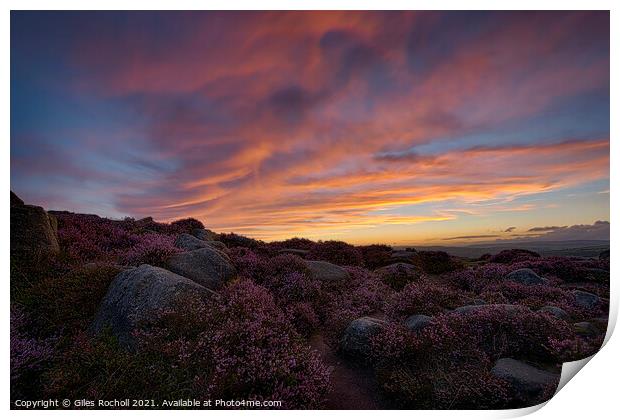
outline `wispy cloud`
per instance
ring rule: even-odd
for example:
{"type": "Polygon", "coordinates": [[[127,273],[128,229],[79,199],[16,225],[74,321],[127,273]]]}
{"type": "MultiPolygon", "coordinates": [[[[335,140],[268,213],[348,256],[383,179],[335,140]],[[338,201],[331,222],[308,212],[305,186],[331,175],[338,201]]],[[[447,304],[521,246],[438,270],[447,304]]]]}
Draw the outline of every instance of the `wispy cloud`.
{"type": "Polygon", "coordinates": [[[15,118],[28,121],[26,128],[12,128],[12,183],[50,206],[49,190],[55,191],[54,206],[80,209],[80,196],[88,191],[114,207],[114,214],[149,215],[165,220],[189,216],[199,218],[215,230],[235,231],[269,240],[294,235],[317,236],[392,226],[452,221],[460,217],[534,212],[540,205],[518,201],[523,197],[554,192],[609,178],[609,141],[606,126],[572,138],[565,137],[579,118],[567,118],[558,104],[580,105],[581,98],[609,89],[608,15],[604,13],[498,13],[330,12],[260,12],[137,13],[15,15],[11,28],[16,41],[12,54],[14,96],[29,96],[18,87],[42,82],[60,95],[46,98],[53,105],[74,101],[65,116],[56,105],[33,117],[36,106],[15,110],[15,118]],[[558,114],[557,131],[533,136],[529,129],[532,120],[558,114]],[[51,120],[66,121],[71,130],[45,126],[51,120]],[[506,130],[515,133],[510,140],[500,137],[506,130]],[[434,152],[419,152],[430,145],[434,152]],[[458,142],[465,137],[480,140],[458,142]]]}

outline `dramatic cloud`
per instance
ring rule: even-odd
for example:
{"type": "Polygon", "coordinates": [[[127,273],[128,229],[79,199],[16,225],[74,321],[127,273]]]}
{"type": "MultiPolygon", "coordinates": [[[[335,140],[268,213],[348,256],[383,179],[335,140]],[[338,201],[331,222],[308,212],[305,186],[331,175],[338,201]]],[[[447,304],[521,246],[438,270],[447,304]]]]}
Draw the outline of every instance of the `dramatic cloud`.
{"type": "Polygon", "coordinates": [[[517,228],[513,226],[514,227],[508,227],[508,228],[503,231],[505,232],[512,232],[517,228]]]}
{"type": "Polygon", "coordinates": [[[610,240],[610,223],[607,221],[597,221],[593,224],[585,224],[557,227],[542,227],[529,229],[530,232],[546,232],[536,238],[538,239],[547,240],[610,240]]]}
{"type": "MultiPolygon", "coordinates": [[[[194,12],[16,13],[12,13],[11,108],[11,186],[27,199],[47,206],[112,215],[152,216],[164,220],[191,216],[203,220],[210,228],[270,239],[296,235],[347,238],[363,241],[395,235],[390,226],[427,225],[427,237],[439,222],[451,223],[451,231],[434,234],[436,238],[470,236],[465,221],[478,216],[499,227],[515,222],[507,217],[514,212],[532,214],[522,225],[555,224],[554,220],[537,221],[538,211],[558,205],[562,192],[575,190],[582,194],[609,189],[609,14],[605,12],[194,12]]],[[[587,203],[577,199],[571,224],[608,217],[608,195],[597,194],[602,204],[597,214],[578,210],[587,203]]]]}

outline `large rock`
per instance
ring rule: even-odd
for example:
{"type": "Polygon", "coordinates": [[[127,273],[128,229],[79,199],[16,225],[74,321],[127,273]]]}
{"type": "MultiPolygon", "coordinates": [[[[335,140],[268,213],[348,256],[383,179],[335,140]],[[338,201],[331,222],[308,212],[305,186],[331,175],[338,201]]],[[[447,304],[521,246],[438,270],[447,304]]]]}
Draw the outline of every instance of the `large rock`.
{"type": "Polygon", "coordinates": [[[601,303],[601,299],[596,295],[586,292],[578,290],[575,290],[572,292],[575,299],[575,303],[579,306],[585,309],[593,309],[601,303]]]}
{"type": "Polygon", "coordinates": [[[387,324],[386,321],[370,317],[364,317],[352,321],[346,329],[340,341],[340,350],[347,355],[358,358],[362,360],[366,359],[370,355],[371,347],[371,338],[379,332],[387,324]]]}
{"type": "Polygon", "coordinates": [[[418,314],[420,315],[412,315],[405,320],[405,326],[410,330],[414,332],[420,332],[431,323],[432,317],[425,315],[418,314]]]}
{"type": "Polygon", "coordinates": [[[214,232],[210,230],[202,228],[197,228],[192,231],[192,235],[198,239],[205,241],[213,241],[217,240],[218,235],[214,232]]]}
{"type": "Polygon", "coordinates": [[[208,246],[203,248],[177,254],[171,257],[168,262],[168,266],[171,271],[175,273],[188,278],[203,286],[213,290],[218,290],[237,276],[236,270],[228,258],[220,251],[208,246]]]}
{"type": "Polygon", "coordinates": [[[21,199],[11,192],[10,223],[10,244],[11,256],[27,259],[33,262],[40,258],[44,258],[55,255],[60,251],[57,234],[57,221],[55,217],[49,214],[41,207],[29,205],[25,205],[21,199]]]}
{"type": "Polygon", "coordinates": [[[111,284],[106,295],[101,303],[94,320],[90,327],[91,332],[97,334],[107,328],[116,336],[122,345],[129,348],[135,344],[132,334],[136,327],[155,318],[158,311],[172,308],[178,300],[190,295],[208,296],[213,293],[206,288],[188,279],[161,268],[144,264],[136,268],[129,269],[118,274],[111,284]]]}
{"type": "Polygon", "coordinates": [[[551,388],[555,388],[559,382],[560,375],[554,373],[539,369],[524,362],[509,358],[504,358],[497,361],[491,372],[495,376],[508,382],[516,392],[520,399],[526,401],[530,401],[540,396],[551,388]]]}
{"type": "Polygon", "coordinates": [[[544,306],[538,310],[538,312],[547,313],[556,318],[562,320],[569,320],[570,316],[567,312],[562,309],[558,307],[552,306],[544,306]]]}
{"type": "Polygon", "coordinates": [[[577,335],[584,337],[592,337],[596,336],[600,334],[600,332],[592,323],[588,322],[579,322],[574,324],[574,328],[577,335]]]}
{"type": "Polygon", "coordinates": [[[223,251],[227,249],[226,245],[219,241],[213,241],[209,240],[207,241],[196,238],[195,236],[183,233],[183,234],[178,235],[175,241],[175,246],[181,249],[186,251],[190,251],[198,249],[207,247],[211,247],[223,251]]]}
{"type": "Polygon", "coordinates": [[[337,283],[346,281],[350,281],[350,276],[348,272],[340,266],[324,261],[306,261],[306,264],[314,279],[318,280],[325,283],[337,283]]]}
{"type": "Polygon", "coordinates": [[[195,237],[195,236],[184,233],[179,235],[178,235],[175,241],[175,245],[176,247],[185,251],[191,251],[209,246],[206,242],[195,237]]]}
{"type": "Polygon", "coordinates": [[[518,283],[525,285],[537,285],[546,284],[547,280],[539,276],[532,270],[528,268],[524,268],[513,271],[506,276],[506,280],[512,281],[518,283]]]}
{"type": "Polygon", "coordinates": [[[604,260],[609,260],[610,258],[610,250],[604,250],[606,251],[602,251],[599,255],[599,259],[604,260]]]}

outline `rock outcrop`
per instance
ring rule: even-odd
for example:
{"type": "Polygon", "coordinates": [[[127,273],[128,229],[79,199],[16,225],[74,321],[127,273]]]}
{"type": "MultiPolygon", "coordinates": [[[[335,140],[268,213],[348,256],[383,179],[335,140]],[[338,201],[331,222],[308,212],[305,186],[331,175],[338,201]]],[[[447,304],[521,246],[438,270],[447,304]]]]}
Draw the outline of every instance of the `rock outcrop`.
{"type": "Polygon", "coordinates": [[[216,233],[210,230],[202,228],[197,228],[192,231],[192,235],[198,239],[205,241],[216,241],[218,236],[216,233]]]}
{"type": "Polygon", "coordinates": [[[544,306],[538,310],[538,312],[547,313],[558,319],[563,320],[569,320],[570,316],[567,312],[562,309],[558,307],[552,306],[544,306]]]}
{"type": "Polygon", "coordinates": [[[229,258],[223,252],[208,246],[206,247],[173,255],[168,261],[168,268],[175,273],[188,278],[205,287],[213,290],[217,290],[221,288],[226,284],[236,278],[237,273],[229,258]]]}
{"type": "Polygon", "coordinates": [[[346,355],[357,358],[362,362],[370,355],[371,347],[371,338],[380,331],[386,325],[386,321],[370,317],[364,317],[352,321],[346,329],[340,341],[340,350],[346,355]]]}
{"type": "Polygon", "coordinates": [[[123,271],[112,282],[105,297],[101,303],[94,320],[90,327],[90,333],[98,334],[107,328],[118,338],[120,344],[127,348],[131,348],[135,344],[132,333],[141,323],[152,321],[159,311],[171,308],[181,299],[188,296],[209,296],[213,293],[206,288],[188,279],[161,268],[144,264],[138,267],[123,271]]]}
{"type": "Polygon", "coordinates": [[[337,283],[351,280],[350,279],[350,275],[345,269],[337,265],[324,261],[306,261],[306,264],[312,275],[315,279],[325,283],[337,283]]]}
{"type": "Polygon", "coordinates": [[[506,276],[506,280],[511,281],[525,285],[537,285],[546,284],[547,280],[539,276],[532,270],[528,268],[524,268],[513,271],[506,276]]]}
{"type": "Polygon", "coordinates": [[[24,202],[11,191],[10,224],[10,248],[12,257],[29,260],[31,263],[57,254],[60,250],[57,233],[57,221],[55,217],[47,213],[42,207],[24,204],[24,202]]]}
{"type": "Polygon", "coordinates": [[[413,332],[420,332],[431,323],[432,317],[425,315],[417,314],[419,315],[412,315],[408,317],[405,321],[405,326],[413,332]]]}
{"type": "Polygon", "coordinates": [[[491,372],[495,376],[508,382],[514,390],[517,398],[523,401],[530,401],[539,399],[544,393],[556,387],[559,382],[560,375],[537,368],[524,362],[509,358],[504,358],[497,361],[491,372]]]}
{"type": "Polygon", "coordinates": [[[575,299],[575,303],[580,307],[587,309],[593,309],[601,303],[601,299],[596,295],[586,292],[578,290],[575,290],[572,292],[575,299]]]}

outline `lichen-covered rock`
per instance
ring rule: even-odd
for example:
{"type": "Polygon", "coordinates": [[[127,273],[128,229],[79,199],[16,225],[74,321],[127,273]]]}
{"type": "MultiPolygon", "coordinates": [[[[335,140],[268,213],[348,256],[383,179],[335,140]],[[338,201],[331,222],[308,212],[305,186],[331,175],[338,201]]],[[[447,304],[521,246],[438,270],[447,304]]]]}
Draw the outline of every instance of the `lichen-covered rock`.
{"type": "Polygon", "coordinates": [[[574,324],[574,328],[576,333],[580,336],[585,337],[592,337],[596,336],[600,334],[599,330],[591,323],[589,322],[579,322],[574,324]]]}
{"type": "Polygon", "coordinates": [[[228,248],[223,242],[219,241],[204,241],[207,245],[213,248],[217,249],[221,251],[225,251],[229,249],[228,248]]]}
{"type": "Polygon", "coordinates": [[[405,320],[405,326],[410,330],[414,332],[418,332],[422,330],[430,324],[432,320],[432,317],[425,315],[417,314],[419,315],[413,315],[409,317],[405,320]]]}
{"type": "Polygon", "coordinates": [[[357,358],[361,361],[365,360],[370,355],[371,347],[371,338],[380,331],[387,324],[386,321],[370,317],[364,317],[352,321],[346,329],[340,341],[340,350],[345,354],[357,358]]]}
{"type": "Polygon", "coordinates": [[[168,309],[185,296],[196,295],[207,297],[213,293],[206,288],[188,279],[161,268],[144,264],[138,267],[123,271],[113,280],[106,295],[100,305],[94,320],[89,329],[91,333],[97,334],[108,328],[118,339],[120,344],[127,348],[132,347],[135,343],[132,333],[140,323],[145,323],[152,320],[157,315],[157,311],[168,309]]]}
{"type": "Polygon", "coordinates": [[[324,261],[306,261],[306,264],[313,278],[324,283],[337,283],[349,281],[350,277],[349,273],[343,268],[337,265],[324,261]]]}
{"type": "Polygon", "coordinates": [[[601,299],[596,295],[586,292],[578,290],[575,290],[572,292],[575,299],[575,303],[579,306],[585,309],[593,309],[601,303],[601,299]]]}
{"type": "Polygon", "coordinates": [[[524,268],[513,271],[506,276],[506,280],[511,281],[525,285],[537,285],[546,284],[547,280],[539,276],[532,270],[528,268],[524,268]]]}
{"type": "Polygon", "coordinates": [[[57,234],[57,222],[54,216],[50,215],[41,207],[29,205],[25,205],[21,199],[11,192],[10,223],[10,244],[11,256],[19,258],[27,259],[33,262],[39,259],[55,255],[60,251],[57,234]]]}
{"type": "Polygon", "coordinates": [[[205,241],[216,241],[218,236],[216,233],[208,229],[201,228],[197,228],[192,231],[192,235],[198,239],[205,241]]]}
{"type": "Polygon", "coordinates": [[[524,362],[509,358],[498,359],[491,372],[495,376],[508,382],[522,401],[531,401],[541,397],[546,392],[550,389],[556,388],[559,382],[560,375],[534,367],[524,362]]]}
{"type": "Polygon", "coordinates": [[[225,244],[221,242],[217,241],[209,241],[201,240],[192,235],[187,234],[183,233],[183,234],[178,235],[175,241],[175,246],[185,251],[191,251],[202,248],[209,247],[217,249],[221,251],[228,250],[225,244]]]}
{"type": "Polygon", "coordinates": [[[175,241],[175,245],[176,247],[185,251],[191,251],[209,246],[205,241],[199,239],[192,235],[184,233],[179,235],[178,235],[175,241]]]}
{"type": "Polygon", "coordinates": [[[209,246],[206,247],[173,255],[168,261],[168,266],[171,271],[182,276],[186,277],[203,286],[213,290],[218,290],[238,276],[236,270],[224,253],[209,246]]]}
{"type": "Polygon", "coordinates": [[[547,313],[558,319],[563,320],[569,320],[570,316],[567,312],[562,309],[558,307],[552,306],[545,306],[541,308],[540,307],[539,312],[547,313]]]}

